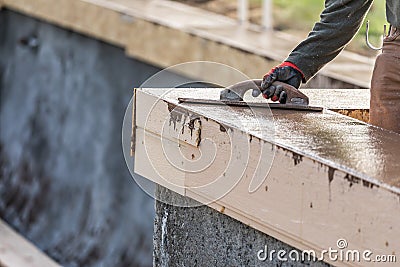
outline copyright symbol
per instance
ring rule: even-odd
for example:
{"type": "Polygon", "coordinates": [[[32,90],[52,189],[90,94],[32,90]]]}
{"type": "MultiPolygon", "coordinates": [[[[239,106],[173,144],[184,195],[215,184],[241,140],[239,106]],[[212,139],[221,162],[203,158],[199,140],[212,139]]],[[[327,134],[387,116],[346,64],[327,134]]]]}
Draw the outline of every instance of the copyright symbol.
{"type": "Polygon", "coordinates": [[[339,249],[343,249],[347,247],[348,245],[347,241],[345,239],[341,238],[337,240],[337,246],[339,249]]]}

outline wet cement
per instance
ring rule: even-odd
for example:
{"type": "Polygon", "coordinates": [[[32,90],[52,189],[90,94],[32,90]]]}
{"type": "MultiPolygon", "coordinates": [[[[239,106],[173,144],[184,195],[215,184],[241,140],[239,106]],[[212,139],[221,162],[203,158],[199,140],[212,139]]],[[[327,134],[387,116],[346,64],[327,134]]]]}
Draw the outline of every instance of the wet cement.
{"type": "MultiPolygon", "coordinates": [[[[315,112],[288,110],[247,108],[216,105],[214,106],[183,103],[184,108],[197,114],[213,119],[222,124],[252,135],[276,145],[280,148],[290,151],[317,161],[334,169],[340,169],[353,176],[363,180],[368,184],[383,185],[400,196],[400,135],[336,113],[331,111],[315,112]]],[[[178,88],[161,97],[166,101],[174,104],[178,103],[178,98],[198,98],[205,94],[213,99],[218,99],[220,89],[206,89],[198,90],[178,88]]],[[[164,90],[142,89],[149,93],[160,96],[164,90]]]]}

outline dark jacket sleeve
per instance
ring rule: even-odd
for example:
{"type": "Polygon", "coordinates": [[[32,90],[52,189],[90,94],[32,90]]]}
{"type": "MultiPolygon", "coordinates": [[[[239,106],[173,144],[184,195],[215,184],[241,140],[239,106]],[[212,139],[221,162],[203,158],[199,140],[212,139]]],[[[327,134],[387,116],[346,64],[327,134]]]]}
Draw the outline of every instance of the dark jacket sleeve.
{"type": "Polygon", "coordinates": [[[306,81],[316,74],[324,65],[336,57],[343,49],[346,44],[352,39],[359,29],[363,21],[365,16],[372,4],[373,0],[326,0],[324,9],[320,17],[320,21],[316,23],[313,29],[309,34],[306,40],[302,42],[294,49],[286,60],[295,64],[303,72],[306,81]]]}

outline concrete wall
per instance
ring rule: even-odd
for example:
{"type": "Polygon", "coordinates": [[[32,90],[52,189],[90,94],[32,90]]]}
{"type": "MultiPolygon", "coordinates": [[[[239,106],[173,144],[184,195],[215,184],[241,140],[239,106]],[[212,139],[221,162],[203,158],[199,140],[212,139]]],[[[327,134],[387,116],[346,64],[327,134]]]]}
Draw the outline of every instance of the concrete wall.
{"type": "Polygon", "coordinates": [[[154,201],[139,189],[130,176],[124,161],[121,146],[121,127],[125,109],[132,95],[132,87],[137,86],[159,69],[126,57],[121,49],[7,10],[0,10],[0,216],[57,261],[66,266],[152,266],[152,241],[154,210],[154,201]]]}
{"type": "MultiPolygon", "coordinates": [[[[154,233],[154,261],[153,265],[162,267],[167,266],[294,266],[331,266],[323,262],[304,261],[281,261],[275,256],[272,260],[264,259],[264,252],[260,254],[260,261],[257,254],[260,250],[267,251],[274,251],[284,250],[288,253],[294,248],[274,238],[256,230],[209,207],[203,206],[193,208],[177,207],[165,204],[161,201],[156,201],[156,215],[154,233]]],[[[173,203],[189,203],[195,201],[177,194],[158,185],[157,192],[158,199],[171,203],[173,198],[173,203]]]]}

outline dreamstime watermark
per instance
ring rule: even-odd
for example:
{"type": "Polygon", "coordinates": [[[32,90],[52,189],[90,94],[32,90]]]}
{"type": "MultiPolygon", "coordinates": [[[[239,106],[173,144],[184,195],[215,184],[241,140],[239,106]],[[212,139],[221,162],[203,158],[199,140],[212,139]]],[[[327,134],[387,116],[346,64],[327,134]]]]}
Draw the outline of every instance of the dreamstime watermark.
{"type": "Polygon", "coordinates": [[[284,262],[291,261],[329,261],[334,262],[338,261],[345,262],[366,262],[389,263],[393,263],[397,261],[396,255],[376,255],[369,249],[364,250],[348,249],[348,244],[346,239],[341,238],[337,240],[336,248],[330,247],[318,253],[314,250],[306,250],[300,251],[293,249],[288,251],[283,249],[279,250],[271,249],[270,251],[267,245],[262,249],[257,252],[257,258],[261,261],[280,261],[284,262]]]}

